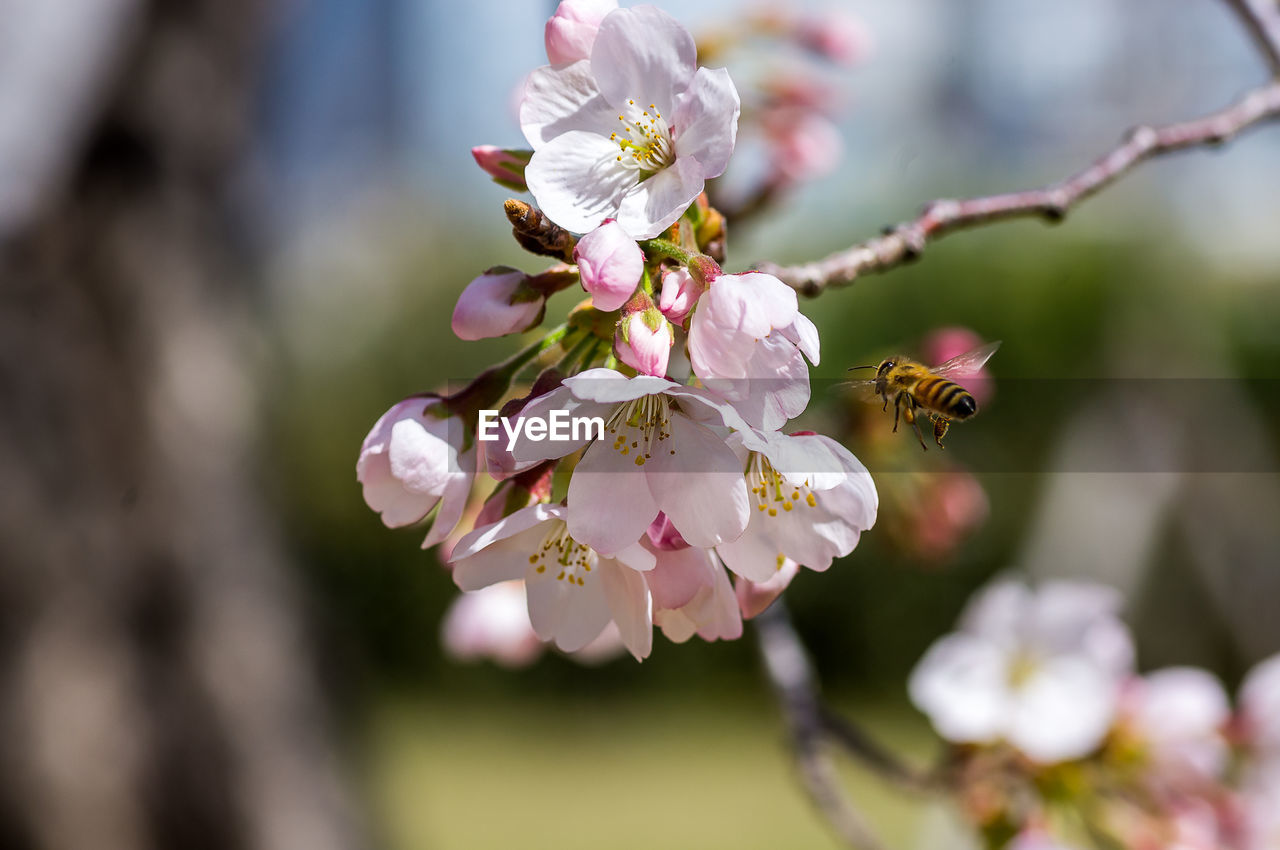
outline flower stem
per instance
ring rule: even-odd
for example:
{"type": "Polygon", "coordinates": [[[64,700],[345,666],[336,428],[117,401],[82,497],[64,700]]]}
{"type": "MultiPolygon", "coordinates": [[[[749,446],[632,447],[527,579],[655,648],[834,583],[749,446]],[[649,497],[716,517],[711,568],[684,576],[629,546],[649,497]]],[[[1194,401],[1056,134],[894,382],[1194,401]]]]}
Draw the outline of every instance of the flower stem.
{"type": "Polygon", "coordinates": [[[676,260],[682,264],[687,265],[693,261],[697,254],[686,250],[670,240],[655,238],[653,239],[643,240],[638,243],[647,256],[657,255],[671,258],[676,260]]]}

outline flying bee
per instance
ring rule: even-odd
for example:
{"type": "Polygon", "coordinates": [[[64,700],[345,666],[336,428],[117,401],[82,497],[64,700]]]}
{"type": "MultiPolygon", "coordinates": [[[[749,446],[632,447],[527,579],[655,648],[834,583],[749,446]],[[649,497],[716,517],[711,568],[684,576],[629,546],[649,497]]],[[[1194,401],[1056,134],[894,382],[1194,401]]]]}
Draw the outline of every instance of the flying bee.
{"type": "Polygon", "coordinates": [[[852,382],[853,386],[883,399],[886,412],[891,398],[895,409],[894,430],[896,434],[900,417],[914,427],[923,449],[927,448],[917,420],[918,411],[922,410],[932,419],[935,442],[940,448],[952,421],[964,421],[976,414],[978,407],[975,397],[952,379],[975,373],[989,360],[1001,343],[996,341],[967,352],[931,368],[902,356],[887,358],[876,367],[870,365],[854,367],[850,369],[876,369],[876,378],[852,382]]]}

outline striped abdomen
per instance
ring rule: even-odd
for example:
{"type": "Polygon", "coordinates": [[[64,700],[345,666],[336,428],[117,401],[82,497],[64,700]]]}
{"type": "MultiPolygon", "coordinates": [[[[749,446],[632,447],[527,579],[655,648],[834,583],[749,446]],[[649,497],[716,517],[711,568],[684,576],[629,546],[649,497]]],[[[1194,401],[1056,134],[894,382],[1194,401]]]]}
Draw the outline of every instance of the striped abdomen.
{"type": "Polygon", "coordinates": [[[973,396],[962,387],[954,382],[938,377],[927,377],[920,380],[912,390],[912,394],[918,404],[946,417],[959,420],[967,419],[977,412],[977,403],[973,396]]]}

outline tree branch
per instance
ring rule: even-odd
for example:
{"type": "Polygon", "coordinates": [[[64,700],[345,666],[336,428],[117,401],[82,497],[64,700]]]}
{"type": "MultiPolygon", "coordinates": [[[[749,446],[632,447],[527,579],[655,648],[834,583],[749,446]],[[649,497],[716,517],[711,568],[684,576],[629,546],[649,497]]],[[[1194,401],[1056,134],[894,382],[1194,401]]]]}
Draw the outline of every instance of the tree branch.
{"type": "Polygon", "coordinates": [[[1252,36],[1259,51],[1265,57],[1274,78],[1280,78],[1280,4],[1275,0],[1224,0],[1241,19],[1252,36]]]}
{"type": "MultiPolygon", "coordinates": [[[[1190,148],[1221,145],[1255,124],[1280,117],[1280,80],[1252,90],[1232,106],[1198,119],[1159,127],[1139,126],[1128,133],[1122,143],[1082,171],[1062,181],[1040,189],[959,200],[936,200],[926,205],[919,217],[886,230],[885,234],[814,262],[789,266],[762,262],[756,269],[775,276],[809,297],[828,289],[848,285],[862,275],[887,271],[918,258],[929,242],[955,231],[1015,218],[1039,217],[1051,222],[1061,221],[1076,204],[1106,187],[1145,160],[1190,148]]],[[[1238,0],[1259,5],[1266,0],[1238,0]]]]}
{"type": "Polygon", "coordinates": [[[791,736],[794,755],[807,792],[833,829],[850,847],[874,850],[882,846],[843,789],[826,749],[827,744],[837,744],[880,776],[912,790],[925,790],[936,786],[929,778],[918,775],[849,720],[836,715],[820,702],[816,678],[802,641],[794,629],[781,599],[755,619],[757,636],[766,671],[784,714],[791,736]]]}

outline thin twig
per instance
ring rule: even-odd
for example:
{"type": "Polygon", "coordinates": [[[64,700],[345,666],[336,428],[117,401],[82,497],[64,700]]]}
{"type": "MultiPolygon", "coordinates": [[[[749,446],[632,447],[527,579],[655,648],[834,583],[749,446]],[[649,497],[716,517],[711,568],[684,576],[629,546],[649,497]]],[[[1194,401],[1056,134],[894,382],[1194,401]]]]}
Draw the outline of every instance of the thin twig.
{"type": "Polygon", "coordinates": [[[1280,4],[1275,0],[1224,0],[1241,19],[1251,34],[1260,53],[1264,56],[1274,77],[1280,78],[1280,4]]]}
{"type": "Polygon", "coordinates": [[[928,242],[958,230],[1014,218],[1040,217],[1051,222],[1061,221],[1075,204],[1103,189],[1144,160],[1186,149],[1223,144],[1244,130],[1262,121],[1280,118],[1280,80],[1255,89],[1232,106],[1199,119],[1155,128],[1142,125],[1130,131],[1123,142],[1089,167],[1064,180],[1041,189],[960,200],[936,200],[928,204],[918,218],[891,228],[883,235],[814,262],[790,266],[762,262],[756,269],[778,277],[804,295],[813,296],[829,288],[849,285],[861,275],[886,271],[918,258],[928,242]]]}

